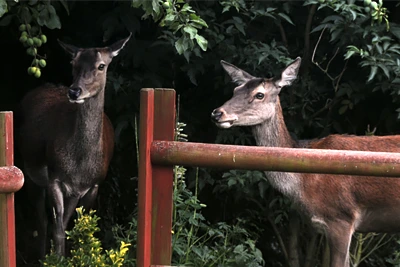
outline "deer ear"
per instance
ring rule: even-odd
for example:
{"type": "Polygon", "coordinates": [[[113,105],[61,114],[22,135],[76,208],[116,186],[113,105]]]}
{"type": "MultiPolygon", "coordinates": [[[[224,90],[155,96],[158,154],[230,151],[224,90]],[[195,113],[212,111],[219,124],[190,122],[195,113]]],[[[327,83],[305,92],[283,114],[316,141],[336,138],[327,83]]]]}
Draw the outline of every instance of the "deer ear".
{"type": "Polygon", "coordinates": [[[58,42],[61,47],[73,57],[71,58],[74,58],[80,49],[79,48],[72,45],[67,44],[63,42],[58,39],[57,40],[58,42]]]}
{"type": "Polygon", "coordinates": [[[255,77],[237,67],[225,61],[221,60],[220,62],[222,66],[227,73],[231,78],[233,82],[239,85],[243,84],[252,79],[255,78],[255,77]]]}
{"type": "Polygon", "coordinates": [[[277,80],[275,83],[279,88],[286,86],[291,85],[293,81],[297,78],[298,71],[301,64],[301,58],[299,57],[298,56],[295,60],[284,69],[281,75],[281,79],[277,80]]]}
{"type": "Polygon", "coordinates": [[[118,41],[109,46],[109,47],[111,51],[111,57],[113,57],[117,56],[120,51],[125,45],[129,40],[132,34],[131,32],[130,35],[126,38],[118,41]]]}

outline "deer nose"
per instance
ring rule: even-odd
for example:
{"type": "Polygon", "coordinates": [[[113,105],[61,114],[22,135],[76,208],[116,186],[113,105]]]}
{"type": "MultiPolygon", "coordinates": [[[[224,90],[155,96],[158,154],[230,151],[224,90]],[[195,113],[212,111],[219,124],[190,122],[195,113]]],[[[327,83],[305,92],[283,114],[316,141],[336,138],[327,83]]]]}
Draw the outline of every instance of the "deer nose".
{"type": "Polygon", "coordinates": [[[221,118],[223,114],[223,112],[221,110],[217,109],[215,109],[211,114],[212,121],[213,119],[216,122],[218,122],[221,118]]]}
{"type": "Polygon", "coordinates": [[[81,94],[82,93],[82,89],[79,87],[70,87],[68,93],[68,97],[72,100],[77,100],[81,94]]]}

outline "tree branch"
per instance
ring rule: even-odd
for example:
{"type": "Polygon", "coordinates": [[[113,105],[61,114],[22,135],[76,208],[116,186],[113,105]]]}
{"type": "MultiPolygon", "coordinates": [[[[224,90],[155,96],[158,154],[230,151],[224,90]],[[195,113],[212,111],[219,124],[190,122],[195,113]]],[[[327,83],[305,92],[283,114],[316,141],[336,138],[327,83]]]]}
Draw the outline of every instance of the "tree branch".
{"type": "Polygon", "coordinates": [[[279,245],[280,245],[285,259],[288,264],[289,262],[288,253],[287,253],[285,245],[281,236],[275,224],[270,215],[267,216],[267,217],[278,240],[279,245]]]}
{"type": "Polygon", "coordinates": [[[323,71],[332,82],[332,86],[334,87],[335,92],[338,90],[339,84],[342,77],[345,71],[347,66],[348,60],[345,60],[345,64],[342,70],[338,75],[334,77],[332,76],[328,73],[330,64],[336,56],[338,54],[339,48],[337,48],[334,54],[330,60],[329,60],[327,65],[326,68],[322,68],[320,64],[319,63],[315,61],[315,57],[316,51],[322,38],[322,36],[326,28],[325,26],[323,30],[322,30],[315,47],[313,53],[311,60],[313,64],[314,64],[322,71],[323,71]]]}
{"type": "Polygon", "coordinates": [[[277,23],[279,28],[282,40],[282,43],[283,41],[285,47],[287,48],[288,47],[288,43],[286,34],[284,29],[280,20],[277,23]]]}
{"type": "Polygon", "coordinates": [[[317,6],[318,5],[314,4],[310,7],[304,33],[304,43],[303,60],[302,73],[307,75],[307,74],[309,70],[309,64],[310,58],[309,60],[310,48],[310,34],[312,23],[313,17],[315,13],[317,6]]]}

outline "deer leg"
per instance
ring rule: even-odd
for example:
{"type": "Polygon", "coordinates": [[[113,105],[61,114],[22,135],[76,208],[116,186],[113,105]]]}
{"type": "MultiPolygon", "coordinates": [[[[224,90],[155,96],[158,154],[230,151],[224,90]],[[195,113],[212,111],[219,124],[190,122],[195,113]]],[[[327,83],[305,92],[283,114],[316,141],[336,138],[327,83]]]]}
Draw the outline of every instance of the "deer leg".
{"type": "MultiPolygon", "coordinates": [[[[67,197],[69,198],[64,198],[64,215],[63,219],[64,231],[70,229],[71,225],[69,224],[73,215],[76,210],[76,209],[79,199],[78,197],[67,197]]],[[[71,244],[66,241],[65,248],[66,252],[66,256],[70,256],[69,252],[71,248],[71,244]]]]}
{"type": "Polygon", "coordinates": [[[330,251],[330,267],[350,267],[350,261],[349,252],[351,237],[354,231],[353,225],[350,223],[341,221],[341,223],[337,222],[330,224],[328,224],[327,235],[330,251]]]}
{"type": "Polygon", "coordinates": [[[47,252],[47,246],[48,218],[46,202],[46,190],[42,187],[37,185],[30,179],[28,175],[26,175],[25,184],[26,189],[28,193],[30,199],[33,200],[33,212],[29,211],[30,215],[34,217],[33,222],[34,220],[34,228],[32,233],[36,240],[35,244],[37,245],[39,259],[43,259],[47,252]]]}
{"type": "Polygon", "coordinates": [[[40,187],[38,194],[38,198],[36,203],[37,219],[37,236],[39,239],[40,244],[39,245],[39,255],[42,260],[45,256],[47,252],[47,239],[48,223],[48,219],[46,209],[46,193],[45,189],[41,188],[40,187]]]}
{"type": "Polygon", "coordinates": [[[79,205],[84,206],[86,210],[87,209],[92,209],[94,206],[95,202],[98,192],[98,186],[96,183],[95,185],[91,187],[89,191],[82,197],[79,203],[79,205]]]}
{"type": "Polygon", "coordinates": [[[48,194],[52,215],[53,227],[52,231],[53,235],[53,240],[56,253],[60,255],[65,255],[65,228],[63,220],[64,216],[64,201],[63,194],[61,188],[60,182],[56,180],[56,181],[49,183],[48,194]]]}

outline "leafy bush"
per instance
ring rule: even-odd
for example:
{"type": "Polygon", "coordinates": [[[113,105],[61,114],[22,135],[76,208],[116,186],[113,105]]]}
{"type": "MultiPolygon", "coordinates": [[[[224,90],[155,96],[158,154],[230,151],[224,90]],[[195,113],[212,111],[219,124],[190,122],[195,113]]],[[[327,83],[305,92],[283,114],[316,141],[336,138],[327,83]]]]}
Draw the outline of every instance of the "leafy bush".
{"type": "Polygon", "coordinates": [[[77,266],[86,267],[84,266],[93,267],[119,267],[123,265],[125,255],[128,251],[128,247],[131,244],[121,241],[119,249],[115,250],[107,250],[103,253],[102,245],[99,239],[93,235],[101,230],[97,225],[99,217],[95,215],[95,211],[91,210],[88,214],[84,214],[84,208],[76,208],[78,217],[75,221],[75,227],[70,231],[66,231],[67,239],[71,239],[72,243],[71,256],[69,257],[58,256],[52,249],[50,254],[46,256],[45,260],[42,262],[43,266],[56,267],[72,267],[77,266]]]}
{"type": "MultiPolygon", "coordinates": [[[[260,250],[256,246],[256,241],[253,234],[246,229],[246,222],[240,219],[232,226],[224,222],[220,222],[213,225],[209,224],[199,211],[206,206],[198,200],[198,180],[196,182],[195,192],[188,191],[184,178],[186,169],[182,167],[175,167],[174,209],[173,238],[173,263],[180,266],[194,266],[198,267],[221,266],[238,266],[261,267],[264,261],[260,250]]],[[[196,179],[198,179],[198,172],[196,173],[196,179]]]]}
{"type": "MultiPolygon", "coordinates": [[[[207,207],[198,200],[198,169],[196,173],[196,185],[193,192],[187,188],[185,179],[186,169],[180,166],[174,166],[174,186],[173,195],[174,207],[173,209],[172,264],[178,266],[184,266],[209,267],[213,266],[226,267],[246,266],[251,267],[262,267],[264,262],[261,252],[256,246],[256,235],[247,229],[246,221],[239,219],[232,225],[225,222],[219,222],[214,224],[210,224],[201,213],[201,209],[207,207]]],[[[133,213],[131,221],[127,227],[119,225],[113,227],[114,238],[119,242],[131,243],[135,244],[137,239],[137,218],[133,213]]],[[[136,267],[135,252],[135,245],[129,252],[125,260],[125,266],[136,267]]],[[[177,122],[176,140],[185,141],[187,136],[182,130],[185,124],[177,122]]]]}

